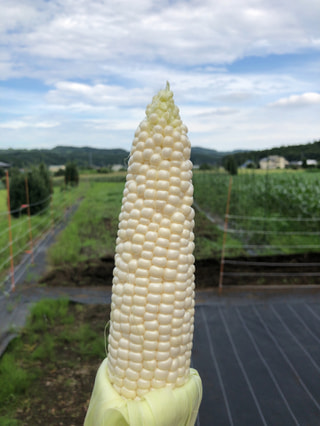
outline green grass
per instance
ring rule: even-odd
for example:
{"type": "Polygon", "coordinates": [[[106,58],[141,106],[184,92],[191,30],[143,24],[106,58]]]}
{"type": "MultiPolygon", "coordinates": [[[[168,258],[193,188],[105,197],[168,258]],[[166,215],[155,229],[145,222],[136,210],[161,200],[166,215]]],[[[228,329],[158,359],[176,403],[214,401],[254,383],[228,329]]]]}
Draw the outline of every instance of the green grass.
{"type": "MultiPolygon", "coordinates": [[[[57,242],[49,250],[49,258],[52,265],[59,266],[67,263],[75,264],[90,258],[100,257],[104,255],[113,257],[114,253],[118,223],[118,218],[122,202],[123,182],[92,182],[81,205],[66,228],[61,234],[57,242]]],[[[195,242],[196,246],[195,251],[195,258],[200,259],[211,257],[219,257],[221,252],[222,238],[222,234],[216,225],[212,223],[201,212],[196,212],[195,242]]],[[[235,247],[233,251],[235,255],[241,253],[241,243],[234,238],[233,243],[235,247]]]]}
{"type": "Polygon", "coordinates": [[[21,365],[17,352],[18,348],[16,344],[11,353],[4,354],[1,359],[0,366],[0,376],[1,380],[0,393],[0,405],[7,403],[12,400],[18,395],[24,394],[35,378],[36,374],[26,370],[21,365]]]}
{"type": "Polygon", "coordinates": [[[104,343],[100,336],[94,331],[90,328],[89,324],[82,324],[73,335],[73,341],[77,346],[79,351],[84,358],[91,357],[96,355],[97,356],[104,352],[104,343]]]}
{"type": "MultiPolygon", "coordinates": [[[[55,349],[55,341],[59,338],[50,334],[50,324],[62,324],[70,322],[70,316],[68,312],[69,301],[65,299],[53,300],[44,299],[36,304],[32,308],[25,328],[20,336],[11,342],[8,349],[0,361],[0,407],[6,404],[11,404],[15,409],[17,400],[24,395],[35,379],[41,375],[41,371],[37,367],[35,361],[44,360],[54,361],[56,356],[55,349]],[[35,366],[30,368],[33,364],[35,366]]],[[[0,425],[3,419],[0,416],[0,425]]]]}
{"type": "MultiPolygon", "coordinates": [[[[221,250],[223,241],[223,234],[221,230],[206,217],[204,213],[197,211],[195,219],[195,227],[194,231],[195,235],[195,248],[194,255],[197,260],[203,259],[214,258],[220,258],[221,254],[221,250]]],[[[233,248],[232,253],[233,256],[243,254],[243,251],[241,242],[234,238],[230,238],[230,244],[232,243],[233,248]]]]}
{"type": "Polygon", "coordinates": [[[56,266],[67,263],[72,264],[82,261],[88,258],[94,258],[108,255],[113,257],[114,251],[118,221],[118,217],[121,207],[122,194],[124,185],[123,182],[90,182],[90,187],[86,194],[85,198],[65,230],[61,234],[56,243],[49,249],[49,258],[52,264],[56,266]]]}
{"type": "Polygon", "coordinates": [[[27,327],[34,332],[46,331],[49,327],[57,322],[64,324],[72,323],[73,319],[68,314],[69,301],[66,299],[59,299],[58,301],[50,299],[43,299],[36,304],[31,310],[29,318],[28,317],[27,327]]]}
{"type": "Polygon", "coordinates": [[[7,208],[7,193],[5,188],[0,188],[0,212],[5,212],[7,208]]]}
{"type": "Polygon", "coordinates": [[[68,351],[68,357],[65,361],[66,365],[70,362],[73,368],[79,368],[78,364],[82,365],[80,360],[87,360],[99,358],[102,360],[105,354],[105,349],[103,335],[103,324],[100,325],[101,333],[96,332],[86,323],[76,324],[74,316],[70,311],[71,306],[76,313],[84,312],[81,305],[71,305],[67,299],[50,300],[45,298],[33,306],[31,310],[25,327],[19,335],[9,345],[5,353],[0,360],[0,425],[22,425],[14,419],[14,413],[24,405],[30,403],[30,390],[40,386],[42,378],[47,374],[46,369],[50,371],[59,371],[59,358],[63,352],[68,351]],[[40,385],[36,385],[40,379],[40,385]]]}
{"type": "Polygon", "coordinates": [[[92,330],[89,324],[82,324],[75,330],[71,330],[67,328],[61,331],[61,332],[57,338],[61,344],[72,344],[74,347],[81,355],[85,360],[93,356],[100,356],[105,350],[105,345],[101,335],[92,330]]]}

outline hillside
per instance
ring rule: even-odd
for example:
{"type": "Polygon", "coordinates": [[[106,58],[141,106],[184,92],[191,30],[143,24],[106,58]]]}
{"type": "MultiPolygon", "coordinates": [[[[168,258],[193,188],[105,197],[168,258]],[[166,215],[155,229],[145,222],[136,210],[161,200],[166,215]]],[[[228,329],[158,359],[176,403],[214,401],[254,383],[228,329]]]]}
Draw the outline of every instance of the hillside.
{"type": "Polygon", "coordinates": [[[238,152],[239,151],[228,152],[224,152],[211,149],[204,148],[198,147],[192,147],[191,154],[191,160],[195,165],[199,165],[207,163],[208,164],[212,165],[221,164],[223,158],[227,155],[232,155],[238,152]]]}
{"type": "MultiPolygon", "coordinates": [[[[60,165],[65,164],[70,161],[74,161],[80,167],[102,167],[117,164],[125,165],[129,155],[129,152],[122,149],[97,149],[89,147],[78,147],[58,146],[50,150],[43,149],[39,150],[34,149],[30,150],[0,150],[0,161],[7,163],[17,167],[26,167],[43,162],[48,165],[60,165]]],[[[231,154],[231,152],[220,152],[215,150],[193,147],[191,153],[191,159],[195,165],[199,165],[206,163],[213,165],[221,163],[222,159],[225,155],[231,154]]]]}
{"type": "Polygon", "coordinates": [[[127,151],[120,149],[98,149],[87,147],[72,147],[58,146],[50,150],[43,149],[21,150],[15,150],[11,149],[7,150],[0,150],[0,161],[5,162],[17,167],[26,167],[41,163],[42,162],[48,165],[62,165],[73,160],[79,167],[89,167],[90,165],[98,167],[107,166],[114,164],[120,164],[125,165],[127,159],[129,154],[127,151]]]}
{"type": "MultiPolygon", "coordinates": [[[[74,161],[80,167],[104,167],[116,164],[120,164],[125,166],[129,155],[128,151],[121,149],[99,149],[88,147],[78,147],[58,146],[50,150],[42,149],[22,150],[24,149],[16,150],[12,149],[6,150],[0,150],[0,162],[5,162],[17,167],[28,167],[42,162],[48,165],[60,165],[65,164],[70,161],[74,161]]],[[[283,156],[289,161],[297,161],[305,159],[314,159],[320,162],[320,140],[312,143],[279,147],[266,150],[248,151],[237,151],[227,152],[198,147],[192,147],[191,154],[191,159],[194,165],[200,165],[206,163],[212,165],[217,165],[222,164],[227,157],[232,155],[239,166],[249,159],[257,163],[260,159],[269,155],[279,155],[283,156]]]]}

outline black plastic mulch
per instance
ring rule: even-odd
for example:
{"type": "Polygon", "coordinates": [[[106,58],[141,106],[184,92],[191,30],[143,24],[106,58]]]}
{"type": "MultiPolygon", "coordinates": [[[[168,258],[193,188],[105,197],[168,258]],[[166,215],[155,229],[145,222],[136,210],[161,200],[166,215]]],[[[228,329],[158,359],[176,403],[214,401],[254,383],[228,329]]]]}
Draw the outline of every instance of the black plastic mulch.
{"type": "Polygon", "coordinates": [[[216,425],[221,426],[227,425],[250,426],[266,425],[279,426],[293,425],[320,426],[320,292],[310,291],[262,294],[257,297],[252,294],[239,293],[233,296],[219,296],[208,293],[200,298],[196,310],[194,343],[192,363],[202,378],[204,392],[197,425],[206,426],[216,425]]]}

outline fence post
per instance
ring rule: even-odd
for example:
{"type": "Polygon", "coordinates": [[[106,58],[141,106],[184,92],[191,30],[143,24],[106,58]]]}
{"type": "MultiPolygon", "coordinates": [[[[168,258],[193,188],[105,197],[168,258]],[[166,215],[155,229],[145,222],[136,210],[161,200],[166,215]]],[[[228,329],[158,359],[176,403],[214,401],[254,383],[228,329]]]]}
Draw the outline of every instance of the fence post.
{"type": "Polygon", "coordinates": [[[13,245],[12,238],[11,219],[11,215],[10,198],[10,194],[9,175],[8,170],[6,170],[6,179],[7,197],[8,215],[8,219],[9,239],[10,256],[11,276],[11,290],[14,291],[15,289],[14,265],[13,258],[13,245]]]}
{"type": "Polygon", "coordinates": [[[53,186],[52,179],[50,179],[50,208],[51,226],[51,231],[53,235],[54,233],[54,221],[53,204],[53,195],[54,191],[53,186]]]}
{"type": "Polygon", "coordinates": [[[227,201],[225,218],[224,225],[223,241],[222,246],[221,259],[220,266],[219,287],[219,294],[221,294],[223,285],[223,280],[224,264],[225,250],[226,240],[228,225],[228,219],[230,203],[231,194],[232,182],[232,177],[231,175],[229,181],[228,194],[227,201]]]}
{"type": "Polygon", "coordinates": [[[30,204],[29,194],[28,179],[26,174],[25,179],[26,194],[27,208],[28,218],[29,228],[30,246],[31,256],[32,260],[32,264],[34,264],[33,242],[32,233],[31,219],[30,204]]]}

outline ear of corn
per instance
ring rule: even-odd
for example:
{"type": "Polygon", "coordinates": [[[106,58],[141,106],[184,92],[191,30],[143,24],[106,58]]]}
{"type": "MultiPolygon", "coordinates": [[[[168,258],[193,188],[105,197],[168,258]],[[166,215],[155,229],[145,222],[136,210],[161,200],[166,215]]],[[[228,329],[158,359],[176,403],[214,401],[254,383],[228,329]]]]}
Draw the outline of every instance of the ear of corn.
{"type": "Polygon", "coordinates": [[[191,152],[186,126],[181,121],[178,109],[175,105],[168,83],[166,89],[159,92],[146,109],[146,117],[136,131],[130,156],[117,236],[111,310],[108,356],[105,365],[108,379],[117,395],[124,400],[138,403],[150,400],[156,391],[166,405],[160,408],[159,414],[170,402],[170,392],[175,392],[183,402],[183,395],[189,394],[189,421],[183,415],[184,423],[176,421],[179,408],[175,408],[172,423],[166,420],[166,425],[193,424],[201,399],[201,381],[196,372],[190,369],[190,364],[194,324],[194,236],[193,232],[194,222],[191,152]]]}
{"type": "Polygon", "coordinates": [[[194,305],[194,241],[193,228],[194,224],[192,175],[192,164],[190,160],[190,143],[187,137],[187,130],[181,121],[178,108],[174,104],[172,92],[167,88],[156,95],[146,111],[146,118],[137,129],[130,157],[119,222],[119,228],[116,248],[109,344],[108,366],[110,379],[117,391],[126,398],[138,398],[151,390],[167,386],[174,387],[183,385],[189,377],[189,372],[193,331],[194,305]]]}

